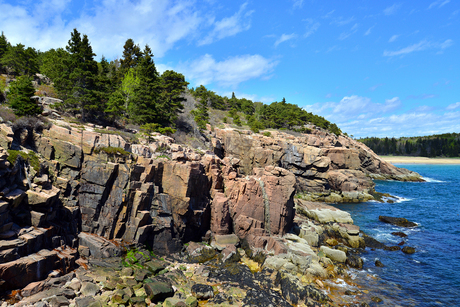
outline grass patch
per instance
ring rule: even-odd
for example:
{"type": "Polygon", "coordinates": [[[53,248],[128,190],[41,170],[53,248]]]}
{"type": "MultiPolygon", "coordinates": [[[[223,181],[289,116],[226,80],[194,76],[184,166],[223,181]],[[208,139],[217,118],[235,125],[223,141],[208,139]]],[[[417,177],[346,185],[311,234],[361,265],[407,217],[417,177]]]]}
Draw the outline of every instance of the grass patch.
{"type": "Polygon", "coordinates": [[[58,98],[58,94],[57,93],[52,85],[42,84],[37,87],[35,94],[38,96],[45,96],[53,98],[58,98]]]}
{"type": "Polygon", "coordinates": [[[112,147],[108,146],[110,147],[103,147],[97,148],[93,151],[97,154],[101,153],[99,152],[104,152],[109,155],[113,156],[114,155],[128,156],[131,154],[122,148],[118,147],[112,147]]]}
{"type": "Polygon", "coordinates": [[[269,131],[267,131],[262,134],[267,137],[271,137],[271,132],[269,131]]]}
{"type": "Polygon", "coordinates": [[[13,166],[16,162],[19,155],[23,160],[28,161],[29,165],[33,167],[35,171],[39,172],[40,168],[40,162],[38,157],[35,153],[35,152],[31,151],[28,153],[22,151],[12,150],[7,150],[8,154],[7,162],[8,161],[13,166]]]}
{"type": "Polygon", "coordinates": [[[16,119],[17,118],[12,109],[11,109],[4,105],[3,105],[1,106],[0,107],[0,117],[5,121],[7,121],[14,122],[16,119]]]}

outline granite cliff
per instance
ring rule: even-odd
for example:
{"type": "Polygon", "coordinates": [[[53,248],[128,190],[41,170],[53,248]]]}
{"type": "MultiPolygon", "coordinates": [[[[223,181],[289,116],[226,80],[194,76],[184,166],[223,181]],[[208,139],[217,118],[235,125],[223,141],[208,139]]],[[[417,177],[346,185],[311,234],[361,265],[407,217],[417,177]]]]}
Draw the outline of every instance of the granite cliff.
{"type": "MultiPolygon", "coordinates": [[[[113,129],[103,130],[93,125],[83,126],[56,121],[51,126],[38,131],[30,128],[12,129],[7,123],[0,124],[0,283],[2,290],[19,289],[32,282],[46,278],[50,270],[59,269],[65,274],[83,260],[79,256],[109,257],[120,256],[122,243],[142,243],[161,254],[168,254],[180,251],[185,243],[217,236],[235,235],[240,240],[245,240],[251,248],[273,255],[291,255],[271,259],[267,264],[276,269],[288,262],[297,269],[310,267],[315,274],[324,274],[321,269],[311,264],[320,261],[307,245],[319,247],[318,237],[321,233],[306,217],[323,221],[312,200],[331,202],[363,201],[373,199],[374,187],[373,179],[383,179],[421,181],[420,175],[406,170],[397,168],[381,159],[363,144],[344,136],[337,136],[320,129],[312,129],[310,133],[294,135],[277,131],[270,131],[271,136],[227,128],[216,128],[203,132],[211,145],[206,152],[175,143],[173,138],[158,134],[152,135],[150,142],[144,139],[135,144],[129,142],[113,129]],[[298,257],[310,257],[309,263],[301,262],[298,257]],[[22,154],[18,154],[10,149],[21,150],[22,154]],[[38,158],[39,163],[32,163],[34,157],[38,158]],[[301,195],[302,200],[294,197],[296,193],[301,195]]],[[[352,247],[359,247],[362,241],[351,219],[343,221],[335,215],[329,219],[338,225],[330,230],[352,247]]],[[[322,247],[322,253],[337,253],[322,247]]],[[[339,254],[340,261],[346,261],[346,256],[339,254]]]]}

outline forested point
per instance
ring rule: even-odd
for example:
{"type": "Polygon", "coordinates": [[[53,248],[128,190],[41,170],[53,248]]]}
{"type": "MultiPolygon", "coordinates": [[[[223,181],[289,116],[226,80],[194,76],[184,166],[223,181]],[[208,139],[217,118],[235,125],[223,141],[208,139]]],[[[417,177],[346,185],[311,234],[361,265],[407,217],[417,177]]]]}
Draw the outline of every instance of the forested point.
{"type": "Polygon", "coordinates": [[[364,138],[358,140],[366,145],[379,155],[417,156],[430,157],[460,157],[460,133],[447,133],[438,135],[415,137],[387,138],[378,138],[374,137],[364,138]]]}
{"type": "Polygon", "coordinates": [[[0,77],[0,102],[6,102],[14,111],[17,116],[36,115],[40,113],[35,101],[29,98],[34,95],[58,98],[63,102],[54,105],[55,108],[77,118],[81,121],[123,127],[127,124],[148,125],[148,129],[159,131],[165,128],[175,129],[175,121],[184,108],[184,94],[188,92],[196,99],[195,109],[191,112],[198,126],[203,130],[209,122],[209,109],[226,111],[229,116],[222,119],[225,124],[230,117],[236,126],[248,125],[254,132],[267,128],[288,129],[300,132],[309,132],[307,125],[312,124],[340,135],[341,131],[336,125],[293,104],[288,103],[284,100],[267,104],[236,97],[234,93],[231,98],[220,96],[202,85],[196,88],[188,88],[189,83],[185,80],[185,76],[170,69],[159,75],[154,62],[152,51],[147,44],[143,49],[131,39],[126,39],[121,58],[109,62],[104,56],[97,62],[88,37],[74,29],[65,48],[51,49],[44,52],[19,44],[13,46],[2,31],[0,38],[0,73],[5,74],[0,77]],[[50,81],[49,85],[33,86],[32,81],[37,74],[45,75],[50,81]]]}

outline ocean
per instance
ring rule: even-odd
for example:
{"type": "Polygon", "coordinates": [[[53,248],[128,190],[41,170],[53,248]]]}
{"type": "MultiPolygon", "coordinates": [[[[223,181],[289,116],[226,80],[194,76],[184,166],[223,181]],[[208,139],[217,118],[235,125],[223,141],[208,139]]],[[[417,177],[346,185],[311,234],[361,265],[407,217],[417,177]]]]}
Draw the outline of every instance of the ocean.
{"type": "Polygon", "coordinates": [[[404,246],[410,246],[416,249],[415,254],[408,255],[400,251],[371,250],[366,247],[366,252],[360,255],[364,261],[363,270],[352,270],[352,275],[375,295],[384,301],[377,306],[460,306],[460,165],[396,165],[419,173],[427,181],[422,183],[387,181],[376,181],[376,191],[396,196],[400,199],[394,203],[369,202],[354,204],[340,204],[335,206],[350,213],[356,225],[360,226],[361,230],[387,245],[393,246],[405,240],[404,246]],[[379,221],[379,215],[402,217],[417,223],[418,227],[411,229],[389,225],[379,221]],[[409,236],[401,238],[390,233],[401,231],[409,236]],[[377,258],[383,263],[384,267],[374,266],[377,258]]]}

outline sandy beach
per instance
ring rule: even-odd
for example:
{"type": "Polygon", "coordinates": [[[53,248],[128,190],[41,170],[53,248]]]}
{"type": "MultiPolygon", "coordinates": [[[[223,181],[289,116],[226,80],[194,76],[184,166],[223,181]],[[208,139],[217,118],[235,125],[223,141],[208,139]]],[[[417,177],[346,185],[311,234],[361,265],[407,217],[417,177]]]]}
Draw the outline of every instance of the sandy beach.
{"type": "Polygon", "coordinates": [[[381,156],[382,159],[393,164],[453,164],[459,164],[460,166],[460,158],[435,158],[419,157],[397,156],[381,156]]]}

